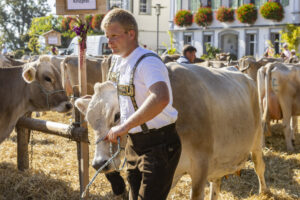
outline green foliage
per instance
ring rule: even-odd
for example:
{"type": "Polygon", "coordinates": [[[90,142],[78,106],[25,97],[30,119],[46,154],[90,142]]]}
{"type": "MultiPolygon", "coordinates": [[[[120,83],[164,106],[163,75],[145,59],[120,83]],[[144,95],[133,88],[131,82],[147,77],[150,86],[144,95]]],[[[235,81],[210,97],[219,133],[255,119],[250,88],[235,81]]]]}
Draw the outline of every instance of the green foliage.
{"type": "Polygon", "coordinates": [[[191,26],[193,22],[193,16],[191,12],[192,11],[186,10],[179,10],[176,14],[174,20],[175,24],[182,27],[185,26],[191,26]]]}
{"type": "Polygon", "coordinates": [[[282,20],[284,16],[284,12],[283,8],[281,4],[277,2],[267,2],[261,6],[260,11],[261,14],[264,18],[277,21],[281,21],[282,20]]]}
{"type": "Polygon", "coordinates": [[[30,39],[28,44],[28,48],[35,54],[40,54],[39,48],[40,50],[40,45],[38,41],[38,38],[37,37],[33,37],[31,38],[30,39]]]}
{"type": "Polygon", "coordinates": [[[92,18],[91,25],[92,29],[98,31],[100,31],[101,28],[100,28],[102,20],[103,20],[104,16],[104,14],[95,14],[92,18]]]}
{"type": "Polygon", "coordinates": [[[213,19],[213,15],[212,10],[210,7],[200,7],[197,12],[198,13],[195,13],[194,18],[195,24],[196,22],[199,26],[203,26],[205,27],[211,23],[213,19]]]}
{"type": "Polygon", "coordinates": [[[210,45],[209,43],[205,43],[206,49],[207,54],[205,55],[206,54],[202,55],[202,57],[200,58],[205,59],[212,59],[216,58],[216,54],[221,52],[221,50],[215,47],[210,45]]]}
{"type": "Polygon", "coordinates": [[[162,43],[164,47],[165,46],[167,50],[167,52],[170,56],[171,55],[175,54],[177,50],[176,49],[175,47],[174,49],[173,36],[173,35],[171,31],[168,31],[168,32],[170,39],[170,47],[167,47],[169,46],[165,43],[164,42],[162,43]]]}
{"type": "Polygon", "coordinates": [[[14,56],[15,59],[20,59],[25,53],[26,52],[22,49],[19,49],[15,51],[14,56]]]}
{"type": "Polygon", "coordinates": [[[257,9],[255,5],[251,4],[245,4],[241,6],[236,10],[237,15],[237,19],[242,23],[245,23],[252,24],[256,21],[257,17],[257,9]]]}
{"type": "Polygon", "coordinates": [[[33,18],[38,17],[45,16],[50,10],[46,0],[28,0],[24,1],[16,0],[0,0],[0,29],[4,36],[7,47],[13,50],[25,47],[25,41],[22,40],[22,36],[25,35],[29,28],[33,18]]]}
{"type": "Polygon", "coordinates": [[[297,53],[298,52],[298,48],[300,44],[300,26],[298,26],[291,24],[287,24],[281,33],[281,42],[284,42],[288,44],[288,47],[291,51],[291,49],[295,49],[297,53]]]}

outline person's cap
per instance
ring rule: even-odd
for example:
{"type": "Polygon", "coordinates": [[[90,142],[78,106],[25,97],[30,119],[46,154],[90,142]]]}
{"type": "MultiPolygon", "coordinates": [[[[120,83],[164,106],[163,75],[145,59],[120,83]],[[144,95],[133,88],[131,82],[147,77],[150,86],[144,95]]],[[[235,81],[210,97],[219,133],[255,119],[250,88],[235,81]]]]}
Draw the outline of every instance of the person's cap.
{"type": "Polygon", "coordinates": [[[295,49],[293,49],[292,48],[291,53],[296,53],[295,49]]]}
{"type": "Polygon", "coordinates": [[[287,47],[288,46],[286,42],[285,44],[284,42],[283,47],[287,47]]]}

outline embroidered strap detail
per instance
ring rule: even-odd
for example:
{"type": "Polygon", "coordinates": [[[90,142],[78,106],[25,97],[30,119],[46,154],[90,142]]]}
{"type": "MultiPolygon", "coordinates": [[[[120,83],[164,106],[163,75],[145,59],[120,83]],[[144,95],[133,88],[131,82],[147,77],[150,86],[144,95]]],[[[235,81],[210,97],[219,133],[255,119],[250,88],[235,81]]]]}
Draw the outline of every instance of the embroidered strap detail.
{"type": "MultiPolygon", "coordinates": [[[[134,75],[137,67],[140,62],[146,57],[152,56],[156,57],[161,60],[161,58],[157,55],[153,53],[147,53],[143,55],[137,60],[137,61],[134,66],[131,73],[129,85],[122,85],[118,84],[117,87],[119,96],[120,95],[125,96],[129,96],[132,102],[132,103],[135,110],[136,112],[138,108],[135,98],[135,94],[134,79],[134,75]]],[[[141,127],[144,133],[148,133],[149,132],[149,128],[147,127],[146,123],[145,123],[141,125],[141,127]]],[[[119,80],[119,78],[116,79],[119,80]]]]}

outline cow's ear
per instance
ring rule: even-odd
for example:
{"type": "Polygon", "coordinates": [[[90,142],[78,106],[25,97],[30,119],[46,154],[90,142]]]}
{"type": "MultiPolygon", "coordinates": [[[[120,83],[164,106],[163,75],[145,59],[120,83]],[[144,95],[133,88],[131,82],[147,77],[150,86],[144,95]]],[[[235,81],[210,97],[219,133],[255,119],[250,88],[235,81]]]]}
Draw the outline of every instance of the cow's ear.
{"type": "Polygon", "coordinates": [[[30,83],[31,83],[35,80],[36,74],[36,70],[34,66],[32,65],[28,65],[24,67],[23,71],[22,76],[25,81],[25,82],[30,83]]]}
{"type": "Polygon", "coordinates": [[[87,110],[89,103],[91,100],[91,96],[89,95],[90,96],[85,96],[80,98],[75,101],[75,105],[78,110],[83,114],[86,115],[87,110]]]}

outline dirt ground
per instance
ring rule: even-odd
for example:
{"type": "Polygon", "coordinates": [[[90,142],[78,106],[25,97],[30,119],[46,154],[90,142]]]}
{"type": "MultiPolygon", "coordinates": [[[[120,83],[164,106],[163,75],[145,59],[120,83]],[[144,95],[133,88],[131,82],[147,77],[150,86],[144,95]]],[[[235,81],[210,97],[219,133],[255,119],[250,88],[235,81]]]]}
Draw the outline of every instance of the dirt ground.
{"type": "MultiPolygon", "coordinates": [[[[0,200],[75,200],[79,199],[79,184],[77,160],[76,149],[76,143],[67,139],[61,138],[54,136],[48,135],[34,131],[31,137],[29,149],[30,165],[30,169],[24,172],[17,171],[16,133],[14,133],[0,145],[0,200]]],[[[284,139],[280,125],[274,125],[272,128],[273,136],[266,138],[266,146],[264,149],[264,158],[266,165],[266,169],[265,176],[267,184],[270,189],[270,193],[266,194],[258,194],[258,180],[254,171],[252,161],[248,161],[241,172],[241,176],[230,175],[222,180],[220,199],[226,200],[230,199],[234,200],[243,199],[251,200],[256,199],[262,200],[275,199],[300,199],[300,134],[296,134],[295,150],[292,154],[286,151],[284,139]]],[[[109,183],[101,173],[90,188],[90,199],[95,200],[109,200],[114,199],[109,183]]],[[[175,188],[171,190],[168,200],[188,200],[191,187],[191,178],[187,175],[182,178],[175,188]]],[[[58,113],[49,112],[40,118],[58,122],[70,123],[70,118],[58,113]]],[[[90,144],[90,164],[93,158],[94,146],[94,136],[91,130],[89,134],[90,144]]],[[[90,180],[96,171],[90,167],[90,180]]],[[[208,183],[205,191],[207,200],[209,191],[208,183]]]]}

